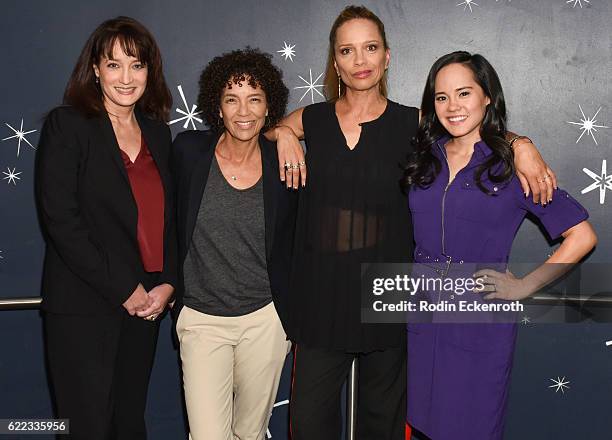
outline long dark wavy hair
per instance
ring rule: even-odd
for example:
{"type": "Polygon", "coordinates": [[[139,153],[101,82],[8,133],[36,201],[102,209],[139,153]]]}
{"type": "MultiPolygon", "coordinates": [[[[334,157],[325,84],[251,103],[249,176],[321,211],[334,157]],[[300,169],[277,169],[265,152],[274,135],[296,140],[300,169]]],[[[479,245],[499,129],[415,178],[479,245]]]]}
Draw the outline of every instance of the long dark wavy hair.
{"type": "Polygon", "coordinates": [[[486,110],[480,131],[481,138],[492,151],[491,157],[475,170],[474,177],[475,181],[480,190],[490,195],[495,195],[482,184],[482,178],[485,173],[489,181],[495,183],[508,182],[514,173],[513,151],[506,139],[506,107],[503,92],[499,78],[493,67],[482,55],[469,53],[464,51],[458,51],[443,56],[434,63],[429,73],[423,95],[421,107],[422,114],[417,135],[414,141],[415,147],[414,153],[409,157],[400,186],[406,191],[413,185],[424,187],[429,186],[440,172],[441,164],[438,158],[431,151],[436,141],[441,137],[449,134],[444,128],[436,116],[435,107],[435,80],[438,73],[445,66],[456,63],[460,63],[471,70],[476,81],[490,100],[486,110]]]}

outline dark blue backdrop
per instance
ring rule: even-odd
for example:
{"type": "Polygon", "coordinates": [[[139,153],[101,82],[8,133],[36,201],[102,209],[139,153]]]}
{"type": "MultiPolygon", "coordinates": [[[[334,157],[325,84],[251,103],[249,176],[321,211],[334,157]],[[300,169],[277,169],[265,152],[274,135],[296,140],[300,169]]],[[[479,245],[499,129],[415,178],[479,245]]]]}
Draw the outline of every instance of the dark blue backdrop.
{"type": "MultiPolygon", "coordinates": [[[[290,109],[321,100],[321,74],[325,68],[326,38],[332,20],[346,3],[339,1],[169,1],[151,0],[90,2],[61,0],[55,1],[2,1],[2,50],[0,130],[0,297],[38,296],[43,248],[36,220],[32,194],[34,150],[45,111],[60,103],[65,83],[85,39],[100,21],[118,15],[131,15],[146,24],[157,37],[164,57],[166,77],[176,100],[171,120],[180,119],[192,109],[197,92],[197,75],[211,57],[229,49],[251,45],[273,53],[275,62],[282,68],[291,93],[290,109]],[[296,56],[284,57],[280,51],[290,45],[296,56]],[[29,132],[21,142],[19,156],[17,131],[29,132]]],[[[512,130],[532,136],[559,177],[560,184],[586,205],[601,242],[589,261],[609,264],[612,248],[610,216],[612,182],[607,181],[612,137],[612,96],[609,77],[612,67],[612,3],[608,0],[428,0],[385,0],[364,2],[385,21],[392,52],[390,98],[417,107],[427,71],[437,57],[458,48],[485,54],[500,73],[509,105],[512,130]]],[[[507,431],[507,439],[608,439],[612,430],[609,406],[612,389],[612,344],[612,326],[600,324],[539,325],[533,322],[522,326],[514,366],[507,431]],[[568,388],[549,388],[556,381],[567,382],[568,388]]],[[[51,409],[43,358],[41,323],[38,311],[0,312],[0,417],[50,417],[51,409]]],[[[168,319],[164,319],[153,376],[147,418],[152,440],[185,438],[177,354],[171,348],[168,319]]],[[[542,261],[552,249],[535,224],[525,222],[513,249],[513,261],[542,261]]],[[[271,425],[272,439],[287,439],[287,405],[289,378],[285,371],[271,425]]],[[[171,125],[175,134],[185,128],[203,128],[197,120],[184,119],[171,125]]]]}

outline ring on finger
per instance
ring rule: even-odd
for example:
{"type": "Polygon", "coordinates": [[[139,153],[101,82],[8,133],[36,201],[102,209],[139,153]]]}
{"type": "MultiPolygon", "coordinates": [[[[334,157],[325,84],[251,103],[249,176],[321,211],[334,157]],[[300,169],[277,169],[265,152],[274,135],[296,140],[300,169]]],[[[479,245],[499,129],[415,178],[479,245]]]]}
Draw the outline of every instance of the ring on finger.
{"type": "Polygon", "coordinates": [[[291,164],[291,169],[298,169],[299,167],[299,165],[297,164],[291,164]]]}
{"type": "Polygon", "coordinates": [[[290,168],[292,164],[288,162],[285,162],[284,167],[285,169],[289,169],[290,168]]]}

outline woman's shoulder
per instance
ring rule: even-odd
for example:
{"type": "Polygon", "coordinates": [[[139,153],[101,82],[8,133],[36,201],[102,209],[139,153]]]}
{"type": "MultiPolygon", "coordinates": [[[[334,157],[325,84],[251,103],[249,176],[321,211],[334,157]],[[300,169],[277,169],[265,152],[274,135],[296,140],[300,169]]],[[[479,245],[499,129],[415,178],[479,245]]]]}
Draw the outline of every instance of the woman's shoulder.
{"type": "Polygon", "coordinates": [[[334,110],[334,102],[323,101],[304,106],[302,116],[304,118],[313,119],[324,118],[328,117],[334,110]]]}
{"type": "Polygon", "coordinates": [[[49,140],[60,138],[66,141],[70,139],[74,140],[85,137],[90,130],[93,118],[87,116],[71,105],[62,105],[54,108],[45,115],[40,142],[44,143],[49,140]]]}
{"type": "Polygon", "coordinates": [[[173,149],[182,152],[198,152],[205,151],[211,148],[214,148],[215,140],[219,136],[211,130],[188,130],[182,132],[177,135],[173,142],[173,149]]]}
{"type": "Polygon", "coordinates": [[[92,118],[85,115],[72,105],[60,105],[48,112],[45,118],[45,122],[65,126],[85,124],[92,118]]]}
{"type": "Polygon", "coordinates": [[[388,109],[391,114],[396,115],[405,119],[407,118],[410,120],[416,121],[418,124],[419,109],[415,107],[409,106],[404,105],[388,99],[388,109]]]}

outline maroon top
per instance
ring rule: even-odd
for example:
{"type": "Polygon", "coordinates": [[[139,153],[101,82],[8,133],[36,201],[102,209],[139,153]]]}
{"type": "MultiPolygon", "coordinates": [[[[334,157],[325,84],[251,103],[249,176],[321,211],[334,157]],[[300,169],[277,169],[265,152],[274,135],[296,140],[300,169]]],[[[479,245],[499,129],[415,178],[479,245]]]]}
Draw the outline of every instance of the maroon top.
{"type": "Polygon", "coordinates": [[[131,162],[130,158],[124,151],[120,150],[130,183],[131,188],[138,210],[137,237],[141,258],[145,271],[150,272],[161,272],[163,268],[163,245],[164,223],[164,191],[160,175],[157,167],[143,137],[141,137],[141,148],[134,162],[131,162]]]}

